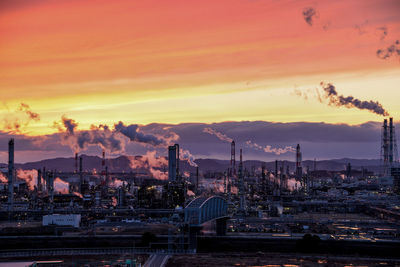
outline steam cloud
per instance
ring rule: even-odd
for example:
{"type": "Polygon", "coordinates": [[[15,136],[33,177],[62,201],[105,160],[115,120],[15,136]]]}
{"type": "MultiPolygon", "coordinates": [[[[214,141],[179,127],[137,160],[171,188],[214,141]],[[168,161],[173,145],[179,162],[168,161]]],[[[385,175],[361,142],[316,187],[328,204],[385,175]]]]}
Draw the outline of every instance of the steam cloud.
{"type": "Polygon", "coordinates": [[[17,172],[17,178],[18,178],[25,181],[30,191],[33,191],[35,187],[37,184],[37,171],[35,170],[26,170],[18,169],[17,172]]]}
{"type": "Polygon", "coordinates": [[[119,123],[114,125],[116,131],[121,133],[127,137],[132,141],[134,141],[144,143],[148,143],[156,146],[162,144],[162,141],[157,138],[156,136],[152,135],[147,135],[137,131],[139,126],[135,124],[130,125],[126,126],[120,121],[119,123]]]}
{"type": "Polygon", "coordinates": [[[246,140],[246,145],[251,148],[258,150],[263,151],[267,153],[273,153],[276,155],[284,154],[290,152],[290,153],[294,153],[296,150],[294,147],[290,146],[286,146],[283,148],[273,148],[272,146],[268,145],[264,147],[260,145],[249,140],[247,142],[246,140]]]}
{"type": "Polygon", "coordinates": [[[69,192],[69,183],[65,181],[64,181],[58,177],[57,176],[54,180],[54,192],[60,194],[68,194],[69,192]]]}
{"type": "Polygon", "coordinates": [[[60,132],[64,132],[64,142],[70,146],[75,153],[85,149],[91,145],[98,145],[103,149],[115,153],[124,151],[126,142],[123,138],[123,136],[127,137],[130,141],[144,143],[156,146],[162,144],[164,141],[153,135],[144,134],[138,131],[139,126],[135,124],[129,125],[127,126],[120,122],[114,125],[114,129],[111,130],[109,126],[101,124],[97,126],[92,125],[89,130],[77,130],[78,124],[75,120],[63,116],[62,119],[61,124],[57,122],[54,123],[55,127],[59,129],[60,132]]]}
{"type": "Polygon", "coordinates": [[[400,56],[400,41],[398,40],[396,40],[393,44],[388,47],[384,49],[378,49],[376,53],[377,57],[381,59],[385,59],[389,58],[394,55],[400,56]]]}
{"type": "Polygon", "coordinates": [[[199,166],[194,162],[195,158],[190,152],[189,150],[184,149],[180,148],[180,153],[181,159],[186,160],[190,166],[195,167],[199,166]]]}
{"type": "Polygon", "coordinates": [[[338,95],[335,86],[330,83],[324,84],[326,83],[322,82],[320,84],[325,92],[326,96],[329,100],[329,105],[335,106],[337,107],[344,106],[348,108],[352,108],[354,107],[363,110],[367,110],[376,114],[384,116],[388,116],[389,114],[383,107],[379,102],[370,100],[371,101],[362,101],[352,96],[348,96],[346,97],[342,95],[338,95]]]}
{"type": "Polygon", "coordinates": [[[203,131],[204,132],[215,136],[222,141],[229,142],[230,144],[233,140],[233,139],[220,132],[217,131],[211,128],[207,127],[208,128],[204,128],[203,131]]]}
{"type": "Polygon", "coordinates": [[[3,183],[7,183],[8,181],[8,180],[1,172],[0,175],[0,182],[3,183]]]}
{"type": "Polygon", "coordinates": [[[166,173],[161,171],[160,168],[165,168],[168,164],[167,160],[163,157],[156,157],[156,151],[148,151],[146,154],[140,157],[134,157],[130,158],[130,166],[134,169],[143,168],[147,170],[152,174],[153,178],[161,180],[166,180],[168,177],[166,173]]]}
{"type": "Polygon", "coordinates": [[[307,23],[311,26],[313,25],[313,19],[317,14],[316,10],[315,9],[311,7],[308,7],[303,9],[303,15],[304,19],[306,22],[307,23]]]}

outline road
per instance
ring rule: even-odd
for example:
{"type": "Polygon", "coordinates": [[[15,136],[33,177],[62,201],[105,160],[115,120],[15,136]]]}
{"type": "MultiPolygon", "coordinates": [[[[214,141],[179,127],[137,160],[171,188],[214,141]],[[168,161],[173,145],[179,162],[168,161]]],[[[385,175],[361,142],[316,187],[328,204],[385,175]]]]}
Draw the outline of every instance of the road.
{"type": "Polygon", "coordinates": [[[152,254],[149,258],[144,265],[144,267],[161,267],[165,266],[165,265],[170,257],[170,255],[164,254],[152,254]]]}

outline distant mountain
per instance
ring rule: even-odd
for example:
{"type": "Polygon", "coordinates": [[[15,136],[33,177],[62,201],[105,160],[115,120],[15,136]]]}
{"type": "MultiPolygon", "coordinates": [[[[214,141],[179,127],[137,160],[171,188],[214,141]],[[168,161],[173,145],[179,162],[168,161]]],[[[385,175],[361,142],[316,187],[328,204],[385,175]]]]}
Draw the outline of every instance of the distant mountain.
{"type": "MultiPolygon", "coordinates": [[[[340,171],[345,169],[347,164],[350,163],[353,169],[367,168],[369,170],[375,171],[379,170],[380,161],[376,159],[356,159],[344,158],[342,159],[337,159],[316,161],[316,166],[318,170],[340,171]]],[[[35,162],[30,162],[22,164],[16,164],[16,168],[29,169],[36,169],[45,167],[49,170],[55,170],[65,172],[72,172],[75,168],[75,159],[71,157],[72,158],[60,158],[48,159],[35,162]]],[[[230,160],[208,159],[196,159],[195,162],[198,166],[201,172],[223,172],[230,168],[230,160]]],[[[132,169],[130,162],[131,157],[125,156],[119,156],[121,157],[107,159],[106,164],[110,172],[120,172],[145,171],[145,168],[137,169],[132,169]]],[[[98,171],[102,169],[102,159],[97,156],[82,155],[83,163],[83,170],[88,171],[96,170],[98,171]]],[[[267,162],[252,160],[246,160],[244,163],[244,168],[250,170],[253,168],[259,168],[264,164],[267,170],[273,171],[275,168],[275,161],[267,162]]],[[[194,173],[196,169],[195,166],[191,166],[187,161],[181,161],[180,167],[182,171],[186,171],[194,173]]],[[[278,168],[289,166],[290,171],[294,171],[295,166],[295,162],[291,161],[279,161],[278,168]]],[[[301,162],[305,171],[308,167],[312,171],[314,168],[314,161],[309,160],[301,162]]],[[[1,164],[0,168],[7,168],[7,164],[1,164]]],[[[166,170],[168,166],[165,166],[160,168],[166,170]]],[[[236,161],[236,168],[240,164],[236,161]]],[[[140,159],[140,156],[135,157],[140,159]]]]}

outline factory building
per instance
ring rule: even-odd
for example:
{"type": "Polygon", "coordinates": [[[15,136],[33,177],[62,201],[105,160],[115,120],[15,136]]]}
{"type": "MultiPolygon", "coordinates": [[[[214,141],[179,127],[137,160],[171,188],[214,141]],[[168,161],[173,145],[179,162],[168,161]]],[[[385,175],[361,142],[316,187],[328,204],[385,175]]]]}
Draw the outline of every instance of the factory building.
{"type": "Polygon", "coordinates": [[[45,226],[51,225],[68,226],[72,226],[78,228],[80,225],[81,219],[81,215],[79,214],[50,214],[52,215],[47,215],[43,216],[42,221],[42,225],[45,226]]]}

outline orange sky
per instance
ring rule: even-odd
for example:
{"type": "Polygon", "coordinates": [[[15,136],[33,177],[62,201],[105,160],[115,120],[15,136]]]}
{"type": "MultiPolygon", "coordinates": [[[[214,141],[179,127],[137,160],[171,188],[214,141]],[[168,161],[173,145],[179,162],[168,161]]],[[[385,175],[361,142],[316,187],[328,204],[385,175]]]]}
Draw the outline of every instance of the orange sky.
{"type": "Polygon", "coordinates": [[[41,114],[41,121],[31,123],[26,131],[31,134],[55,132],[51,125],[64,114],[77,119],[83,129],[93,123],[110,123],[120,120],[137,123],[166,122],[209,122],[233,120],[306,121],[342,122],[355,124],[370,120],[382,120],[377,115],[364,111],[332,108],[311,98],[305,100],[293,94],[294,89],[304,90],[317,87],[320,81],[333,82],[339,92],[366,100],[379,100],[395,117],[399,112],[400,57],[394,56],[383,61],[376,56],[376,50],[387,47],[400,37],[400,2],[396,0],[330,1],[223,0],[219,1],[112,1],[10,0],[0,2],[0,91],[4,105],[0,110],[0,116],[5,117],[22,102],[29,104],[33,110],[41,114]],[[305,7],[314,7],[318,13],[311,27],[305,21],[301,13],[305,7]],[[382,39],[382,31],[377,28],[386,26],[389,34],[382,39]]]}

